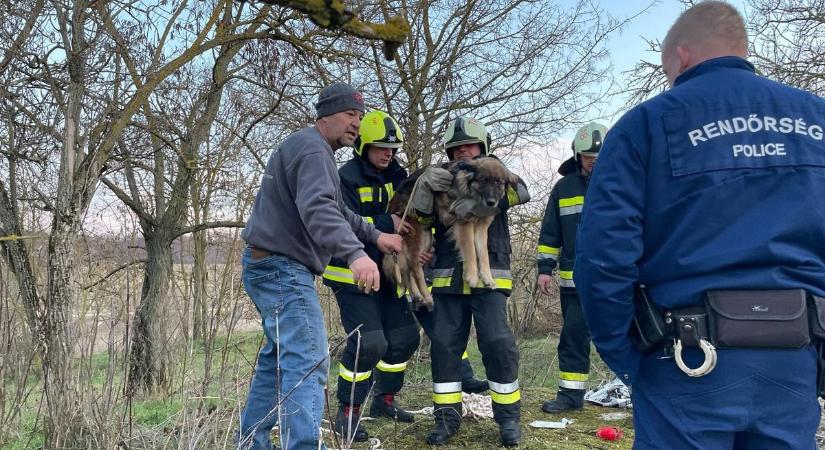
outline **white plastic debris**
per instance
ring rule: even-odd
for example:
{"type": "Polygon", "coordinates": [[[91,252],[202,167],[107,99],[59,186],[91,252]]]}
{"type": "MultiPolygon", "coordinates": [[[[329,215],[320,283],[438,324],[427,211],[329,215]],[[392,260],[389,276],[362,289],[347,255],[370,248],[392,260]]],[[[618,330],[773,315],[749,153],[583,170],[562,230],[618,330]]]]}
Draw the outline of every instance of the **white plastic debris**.
{"type": "Polygon", "coordinates": [[[616,412],[612,413],[609,413],[601,414],[600,417],[603,420],[608,421],[612,421],[621,420],[626,418],[630,416],[630,414],[625,412],[616,412]]]}
{"type": "Polygon", "coordinates": [[[559,421],[541,421],[537,420],[530,423],[529,426],[534,428],[557,429],[563,429],[567,427],[567,425],[574,423],[574,419],[564,418],[559,421]]]}
{"type": "Polygon", "coordinates": [[[610,381],[603,381],[597,386],[585,393],[584,400],[607,407],[632,408],[630,390],[620,379],[616,378],[610,381]]]}

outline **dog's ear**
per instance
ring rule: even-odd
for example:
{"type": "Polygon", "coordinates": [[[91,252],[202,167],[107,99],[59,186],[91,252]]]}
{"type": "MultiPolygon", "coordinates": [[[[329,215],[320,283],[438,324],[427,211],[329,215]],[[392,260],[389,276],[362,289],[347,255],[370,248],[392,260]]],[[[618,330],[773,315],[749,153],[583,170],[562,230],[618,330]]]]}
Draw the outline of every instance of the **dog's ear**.
{"type": "Polygon", "coordinates": [[[518,185],[521,180],[520,179],[520,178],[511,172],[508,171],[507,176],[506,182],[507,186],[512,188],[517,191],[518,191],[518,185]]]}
{"type": "Polygon", "coordinates": [[[461,172],[465,172],[474,174],[477,170],[475,166],[471,163],[467,161],[461,161],[454,165],[451,171],[455,174],[461,172]]]}

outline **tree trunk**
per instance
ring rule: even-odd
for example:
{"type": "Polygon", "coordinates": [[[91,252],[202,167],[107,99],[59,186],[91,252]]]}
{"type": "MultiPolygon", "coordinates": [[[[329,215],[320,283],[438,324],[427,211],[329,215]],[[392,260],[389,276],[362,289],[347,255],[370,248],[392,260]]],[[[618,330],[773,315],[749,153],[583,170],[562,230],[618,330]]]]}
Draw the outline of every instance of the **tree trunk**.
{"type": "Polygon", "coordinates": [[[167,295],[172,268],[172,258],[171,251],[172,237],[167,234],[158,235],[146,234],[147,262],[144,269],[144,276],[140,303],[135,313],[131,343],[130,368],[128,382],[130,394],[142,390],[149,391],[166,383],[166,343],[162,318],[163,298],[167,295]]]}
{"type": "Polygon", "coordinates": [[[207,293],[208,267],[206,263],[207,253],[207,241],[206,237],[207,231],[193,232],[194,246],[193,277],[193,339],[205,339],[208,335],[208,322],[207,293]]]}
{"type": "MultiPolygon", "coordinates": [[[[192,335],[195,340],[206,338],[208,334],[207,327],[208,322],[207,305],[207,292],[208,270],[206,265],[207,249],[207,230],[193,232],[193,268],[192,272],[193,280],[193,324],[192,335]]],[[[194,182],[190,188],[190,196],[193,209],[193,219],[195,223],[206,222],[207,217],[206,210],[202,205],[201,186],[201,182],[194,182]]]]}
{"type": "Polygon", "coordinates": [[[46,421],[45,440],[47,448],[61,448],[73,446],[81,442],[79,438],[82,431],[80,421],[82,413],[79,393],[77,392],[71,369],[74,342],[70,329],[74,290],[70,281],[74,267],[74,242],[77,231],[74,218],[57,215],[54,220],[48,247],[49,266],[48,283],[48,294],[45,300],[41,321],[44,381],[45,392],[48,414],[46,421]]]}

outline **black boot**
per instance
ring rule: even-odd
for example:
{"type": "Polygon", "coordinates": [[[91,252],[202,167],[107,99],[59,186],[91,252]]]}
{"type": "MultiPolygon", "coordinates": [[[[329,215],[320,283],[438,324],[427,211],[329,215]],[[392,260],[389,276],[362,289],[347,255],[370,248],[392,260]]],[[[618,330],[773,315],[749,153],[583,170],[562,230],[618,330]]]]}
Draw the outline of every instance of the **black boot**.
{"type": "Polygon", "coordinates": [[[513,420],[504,422],[499,425],[501,444],[509,447],[518,445],[521,437],[521,432],[519,422],[518,420],[513,420]]]}
{"type": "Polygon", "coordinates": [[[351,436],[353,442],[363,442],[369,440],[369,435],[360,423],[361,412],[360,411],[360,405],[349,405],[341,403],[335,420],[335,431],[345,439],[349,439],[351,436]]]}
{"type": "Polygon", "coordinates": [[[557,394],[557,398],[552,401],[547,401],[542,404],[542,411],[549,413],[558,413],[575,410],[581,410],[583,407],[583,401],[585,390],[581,389],[576,389],[560,388],[557,394]]]}
{"type": "Polygon", "coordinates": [[[411,423],[414,422],[414,416],[408,412],[400,408],[399,407],[393,393],[391,394],[382,394],[374,397],[370,407],[369,415],[374,418],[385,417],[401,422],[411,423]]]}
{"type": "Polygon", "coordinates": [[[487,380],[481,380],[474,378],[470,378],[462,380],[462,391],[466,393],[472,393],[479,394],[485,392],[489,389],[489,384],[487,380]]]}
{"type": "Polygon", "coordinates": [[[435,422],[433,427],[426,440],[429,445],[443,445],[459,430],[461,418],[460,413],[461,404],[457,404],[457,407],[437,407],[434,413],[435,422]]]}

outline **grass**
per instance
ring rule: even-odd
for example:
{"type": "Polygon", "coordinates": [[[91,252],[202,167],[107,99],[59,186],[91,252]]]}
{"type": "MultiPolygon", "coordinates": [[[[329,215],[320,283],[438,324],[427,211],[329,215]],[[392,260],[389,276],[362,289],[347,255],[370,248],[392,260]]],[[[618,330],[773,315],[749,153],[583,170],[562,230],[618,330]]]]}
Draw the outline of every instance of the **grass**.
{"type": "MultiPolygon", "coordinates": [[[[520,381],[522,385],[522,440],[519,449],[541,450],[558,449],[632,449],[633,433],[631,411],[588,405],[582,410],[562,415],[550,415],[541,411],[540,406],[542,402],[555,397],[558,370],[555,358],[556,339],[530,339],[520,343],[520,381]],[[605,441],[595,436],[595,430],[604,425],[620,427],[625,435],[618,441],[605,441]],[[532,428],[528,424],[534,421],[560,421],[564,416],[575,421],[565,429],[546,429],[532,428]],[[627,412],[626,419],[608,421],[600,418],[603,413],[627,412]]],[[[384,450],[431,448],[424,442],[433,422],[431,416],[417,416],[414,424],[396,423],[388,419],[367,420],[364,425],[370,435],[379,439],[384,450]]],[[[441,449],[482,450],[504,448],[499,445],[498,427],[492,419],[465,419],[457,435],[446,445],[436,448],[441,449]]],[[[412,367],[406,384],[398,398],[401,405],[410,410],[416,410],[431,405],[431,385],[429,381],[429,362],[419,355],[420,359],[412,367]]],[[[590,358],[594,362],[590,379],[597,381],[611,375],[594,351],[590,358]]],[[[483,367],[475,342],[471,341],[468,351],[474,368],[479,376],[483,376],[483,367]]],[[[335,377],[330,376],[330,391],[334,392],[335,377]]],[[[358,444],[352,448],[367,449],[370,445],[358,444]]],[[[331,439],[328,435],[326,441],[330,443],[331,439]]]]}
{"type": "MultiPolygon", "coordinates": [[[[246,332],[217,338],[211,353],[213,362],[209,374],[210,383],[205,393],[196,394],[204,379],[203,367],[206,356],[203,345],[194,345],[183,363],[178,359],[172,373],[173,385],[164,392],[133,399],[131,411],[131,422],[137,436],[144,436],[142,443],[132,443],[131,448],[176,448],[187,446],[191,435],[202,433],[202,429],[193,429],[193,423],[207,423],[215,437],[191,448],[234,448],[227,437],[234,433],[237,426],[237,414],[245,399],[249,380],[261,337],[259,332],[246,332]]],[[[555,397],[557,373],[556,338],[527,339],[520,343],[520,382],[522,386],[522,449],[631,449],[633,433],[631,416],[617,421],[606,421],[599,417],[604,413],[629,411],[587,405],[584,410],[564,415],[576,421],[563,430],[535,429],[527,425],[534,420],[559,421],[563,416],[551,416],[540,411],[541,402],[555,397]],[[619,426],[625,434],[621,440],[613,442],[601,440],[594,435],[596,429],[603,425],[619,426]]],[[[386,419],[370,420],[364,424],[371,435],[380,439],[384,450],[428,448],[424,440],[432,424],[432,417],[418,416],[414,424],[400,424],[386,419]]],[[[419,351],[411,360],[404,388],[398,397],[404,408],[417,410],[431,405],[430,363],[427,351],[419,351]]],[[[466,419],[459,432],[444,449],[485,449],[498,448],[498,426],[490,419],[477,420],[466,419]]],[[[0,442],[0,448],[10,450],[39,448],[42,444],[42,416],[39,421],[35,409],[31,408],[24,412],[17,435],[0,442]]],[[[89,389],[101,390],[104,385],[109,362],[108,355],[104,352],[91,356],[89,389]]],[[[594,351],[591,378],[594,382],[612,377],[594,351]]],[[[475,340],[471,340],[468,351],[477,376],[485,377],[475,340]]],[[[334,359],[331,368],[329,392],[333,407],[338,364],[334,359]]],[[[122,370],[117,370],[113,383],[122,387],[122,370]]],[[[328,445],[333,446],[333,438],[327,434],[325,439],[328,445]]],[[[30,401],[35,405],[38,395],[31,395],[30,401]]],[[[352,448],[370,448],[365,445],[356,445],[352,448]]],[[[113,427],[124,425],[112,422],[113,427]]]]}

